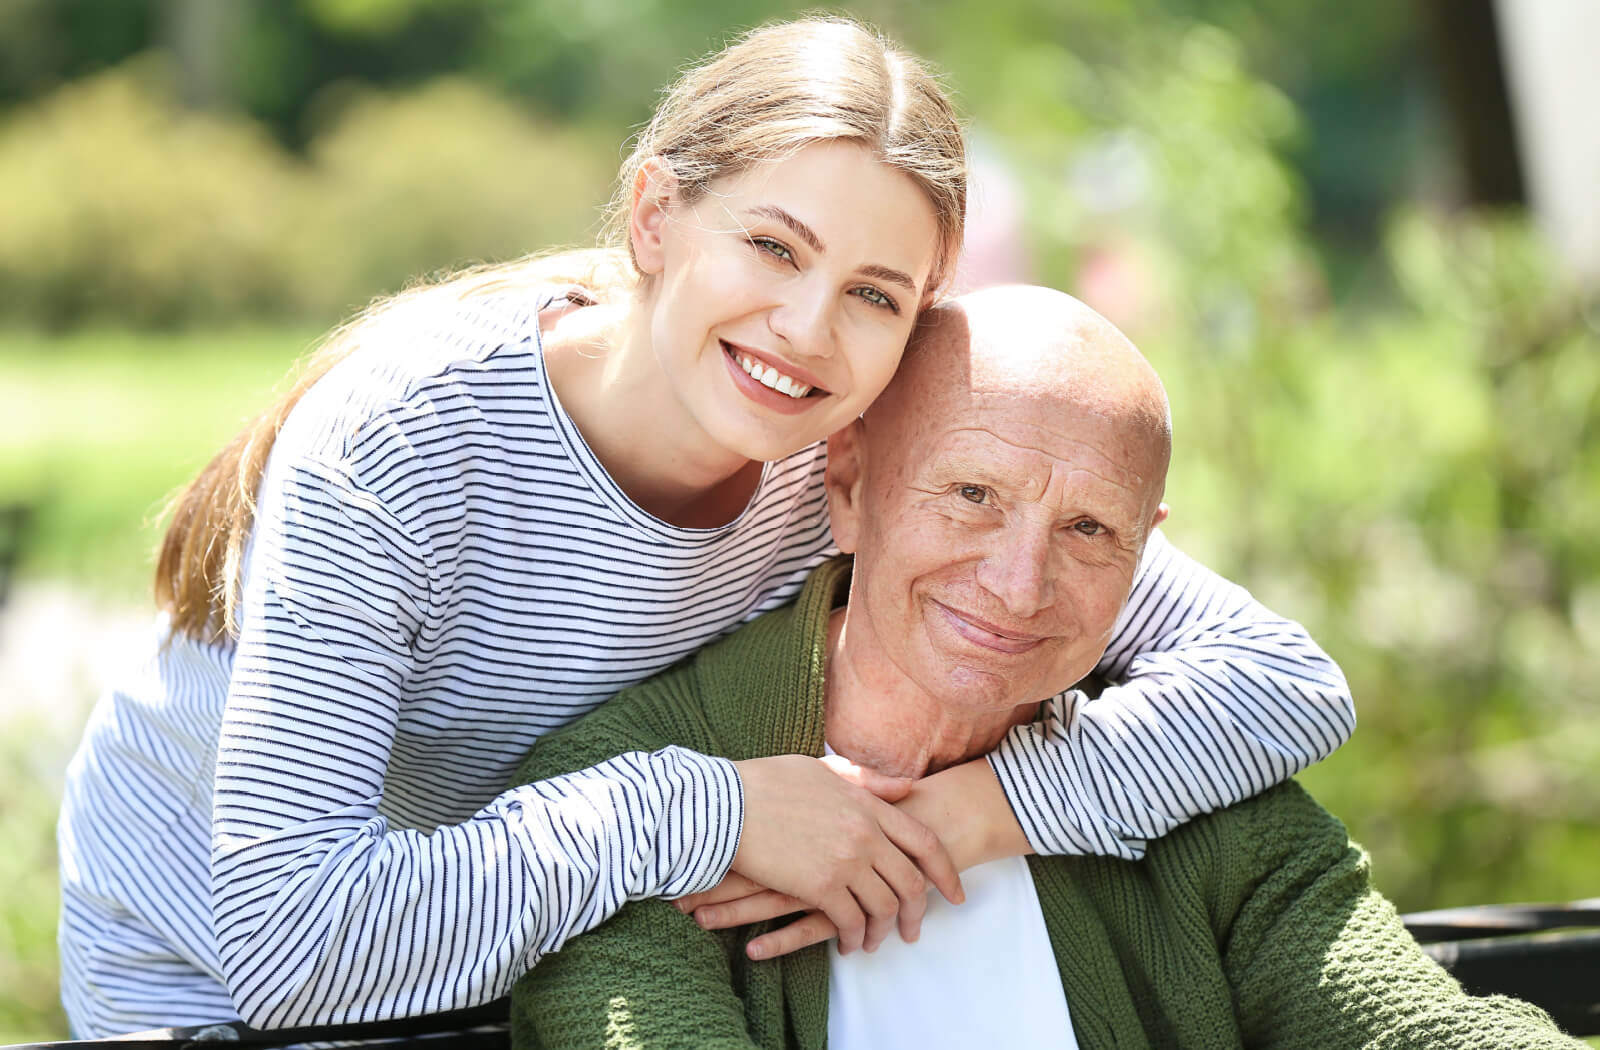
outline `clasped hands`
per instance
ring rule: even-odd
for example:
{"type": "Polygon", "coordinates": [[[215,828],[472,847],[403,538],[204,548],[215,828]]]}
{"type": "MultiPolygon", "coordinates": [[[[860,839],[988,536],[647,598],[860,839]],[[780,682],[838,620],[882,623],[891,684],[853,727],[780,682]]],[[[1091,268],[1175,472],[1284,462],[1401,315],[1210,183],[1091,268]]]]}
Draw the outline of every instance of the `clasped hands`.
{"type": "Polygon", "coordinates": [[[1031,851],[987,761],[981,758],[917,780],[884,776],[834,755],[823,759],[788,755],[735,762],[744,787],[746,819],[730,873],[717,887],[673,902],[705,929],[724,929],[804,911],[796,921],[752,939],[745,948],[750,959],[769,959],[836,936],[840,953],[876,949],[896,927],[904,942],[918,939],[930,885],[955,905],[965,900],[958,872],[985,861],[1031,851]]]}

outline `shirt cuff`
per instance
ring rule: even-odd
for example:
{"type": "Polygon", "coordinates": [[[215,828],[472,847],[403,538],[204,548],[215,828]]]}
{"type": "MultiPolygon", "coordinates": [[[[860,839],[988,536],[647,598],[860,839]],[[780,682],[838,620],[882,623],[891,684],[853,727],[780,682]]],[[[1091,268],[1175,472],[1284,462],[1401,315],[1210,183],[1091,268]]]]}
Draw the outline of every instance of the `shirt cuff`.
{"type": "Polygon", "coordinates": [[[742,783],[732,761],[670,746],[649,755],[649,764],[655,768],[655,781],[662,790],[662,807],[656,842],[656,863],[645,865],[642,874],[646,883],[630,889],[629,898],[663,897],[674,898],[708,890],[720,883],[730,870],[741,838],[744,810],[742,783]]]}

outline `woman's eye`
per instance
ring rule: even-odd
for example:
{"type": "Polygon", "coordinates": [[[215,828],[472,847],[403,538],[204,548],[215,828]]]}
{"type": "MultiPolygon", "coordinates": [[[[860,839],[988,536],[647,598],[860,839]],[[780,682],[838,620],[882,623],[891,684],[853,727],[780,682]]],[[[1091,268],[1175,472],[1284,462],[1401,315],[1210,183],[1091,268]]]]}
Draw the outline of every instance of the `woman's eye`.
{"type": "Polygon", "coordinates": [[[751,239],[751,243],[759,249],[783,261],[793,262],[793,254],[785,245],[773,239],[764,237],[756,237],[751,239]]]}
{"type": "Polygon", "coordinates": [[[1091,519],[1086,519],[1075,523],[1072,527],[1079,533],[1086,536],[1095,536],[1099,535],[1105,531],[1105,527],[1098,522],[1091,519]]]}
{"type": "Polygon", "coordinates": [[[959,488],[958,492],[961,497],[971,503],[980,504],[987,502],[988,490],[982,486],[974,485],[964,485],[959,488]]]}
{"type": "Polygon", "coordinates": [[[896,313],[900,312],[898,306],[894,299],[880,289],[869,286],[865,286],[856,290],[856,294],[864,300],[875,306],[886,308],[896,313]]]}

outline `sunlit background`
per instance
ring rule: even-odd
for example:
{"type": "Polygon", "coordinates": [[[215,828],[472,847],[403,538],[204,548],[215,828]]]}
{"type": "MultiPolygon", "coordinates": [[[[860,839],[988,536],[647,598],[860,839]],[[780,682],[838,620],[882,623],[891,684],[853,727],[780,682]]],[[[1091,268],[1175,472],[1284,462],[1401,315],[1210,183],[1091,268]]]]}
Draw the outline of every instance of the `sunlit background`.
{"type": "MultiPolygon", "coordinates": [[[[1600,896],[1600,444],[1600,62],[1600,7],[1589,0],[877,0],[851,7],[941,67],[970,124],[977,178],[967,280],[1027,279],[1071,290],[1127,328],[1169,382],[1178,430],[1167,531],[1182,546],[1309,627],[1349,673],[1362,721],[1353,742],[1303,779],[1373,852],[1377,880],[1403,908],[1600,896]]],[[[274,392],[290,363],[354,308],[417,277],[556,244],[591,242],[624,143],[674,72],[738,30],[799,9],[757,0],[0,0],[0,887],[0,1043],[65,1034],[56,1004],[54,815],[63,770],[92,697],[136,648],[151,616],[147,585],[161,502],[274,392]]]]}

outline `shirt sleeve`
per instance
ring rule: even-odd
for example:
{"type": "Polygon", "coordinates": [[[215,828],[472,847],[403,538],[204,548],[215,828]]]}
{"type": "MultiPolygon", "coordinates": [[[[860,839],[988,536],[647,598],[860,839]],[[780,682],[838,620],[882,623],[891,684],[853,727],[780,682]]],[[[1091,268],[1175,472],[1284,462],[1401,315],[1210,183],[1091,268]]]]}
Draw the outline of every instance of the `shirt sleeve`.
{"type": "Polygon", "coordinates": [[[255,530],[241,634],[219,747],[214,807],[211,904],[224,979],[242,1018],[261,1028],[385,1019],[472,1005],[502,996],[536,959],[608,918],[630,899],[698,891],[716,884],[731,864],[743,817],[741,788],[731,763],[675,748],[624,754],[578,772],[507,791],[466,822],[426,832],[392,828],[378,809],[414,644],[440,593],[434,557],[415,505],[430,498],[424,469],[399,435],[376,426],[358,462],[333,464],[301,455],[268,477],[255,530]]]}
{"type": "Polygon", "coordinates": [[[1029,843],[1040,855],[1097,854],[1133,859],[1142,858],[1146,844],[1187,820],[1255,795],[1332,753],[1355,729],[1354,707],[1343,673],[1298,624],[1271,613],[1247,593],[1181,553],[1156,530],[1149,539],[1139,573],[1097,672],[1112,683],[1094,700],[1076,689],[1049,701],[1040,721],[1013,729],[989,759],[1029,843]]]}

